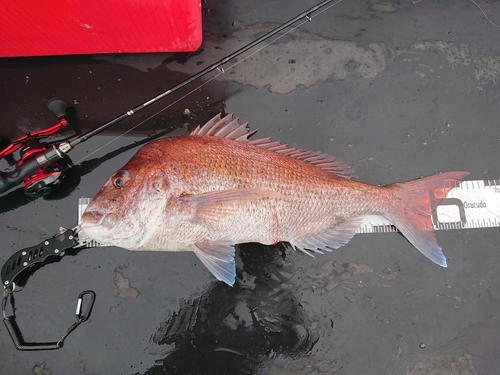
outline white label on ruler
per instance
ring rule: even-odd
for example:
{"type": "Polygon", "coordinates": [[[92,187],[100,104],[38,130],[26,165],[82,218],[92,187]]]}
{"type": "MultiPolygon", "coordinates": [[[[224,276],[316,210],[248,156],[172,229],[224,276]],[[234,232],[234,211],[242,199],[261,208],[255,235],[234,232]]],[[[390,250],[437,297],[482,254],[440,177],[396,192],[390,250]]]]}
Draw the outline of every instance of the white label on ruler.
{"type": "Polygon", "coordinates": [[[451,225],[458,229],[463,228],[475,228],[496,227],[500,227],[500,180],[476,180],[474,181],[465,181],[449,192],[445,199],[441,203],[433,216],[438,229],[447,229],[451,225]]]}
{"type": "MultiPolygon", "coordinates": [[[[432,219],[435,230],[461,229],[495,227],[500,227],[500,180],[475,180],[473,181],[465,181],[450,191],[440,204],[432,215],[432,219]]],[[[375,215],[366,215],[357,233],[372,233],[397,232],[397,229],[388,220],[383,217],[375,215]]],[[[90,201],[90,198],[80,198],[78,204],[78,223],[80,224],[83,212],[90,201]]]]}

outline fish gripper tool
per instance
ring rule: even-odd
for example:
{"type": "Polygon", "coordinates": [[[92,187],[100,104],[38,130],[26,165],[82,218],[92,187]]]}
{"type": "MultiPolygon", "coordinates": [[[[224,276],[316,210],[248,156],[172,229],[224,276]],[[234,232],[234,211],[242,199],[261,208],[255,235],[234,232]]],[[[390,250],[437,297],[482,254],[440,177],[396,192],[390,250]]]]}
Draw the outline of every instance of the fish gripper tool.
{"type": "Polygon", "coordinates": [[[89,319],[92,310],[96,295],[93,291],[89,290],[83,291],[79,296],[77,301],[76,320],[74,324],[69,327],[59,340],[55,342],[33,343],[26,343],[16,321],[14,299],[13,294],[17,286],[24,286],[32,273],[44,265],[58,261],[67,254],[69,250],[84,247],[87,241],[80,241],[78,237],[79,227],[71,229],[60,228],[61,233],[43,241],[38,245],[20,250],[11,256],[4,264],[1,270],[1,278],[4,289],[2,303],[3,321],[11,337],[16,349],[25,351],[44,350],[51,350],[58,349],[62,347],[67,336],[79,325],[89,319]],[[12,315],[7,315],[6,310],[9,299],[13,311],[12,315]],[[83,306],[87,306],[84,312],[83,306]]]}

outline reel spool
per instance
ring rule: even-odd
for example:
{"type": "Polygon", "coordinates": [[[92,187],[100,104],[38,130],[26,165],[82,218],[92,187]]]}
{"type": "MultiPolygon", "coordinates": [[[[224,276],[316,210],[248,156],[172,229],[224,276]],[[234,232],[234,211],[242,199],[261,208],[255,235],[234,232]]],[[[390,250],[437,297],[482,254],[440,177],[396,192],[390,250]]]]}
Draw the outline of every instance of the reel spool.
{"type": "Polygon", "coordinates": [[[50,194],[56,190],[60,185],[63,177],[62,174],[62,169],[59,163],[55,163],[47,167],[42,168],[37,171],[32,175],[24,179],[24,192],[27,196],[34,197],[41,197],[50,194]]]}

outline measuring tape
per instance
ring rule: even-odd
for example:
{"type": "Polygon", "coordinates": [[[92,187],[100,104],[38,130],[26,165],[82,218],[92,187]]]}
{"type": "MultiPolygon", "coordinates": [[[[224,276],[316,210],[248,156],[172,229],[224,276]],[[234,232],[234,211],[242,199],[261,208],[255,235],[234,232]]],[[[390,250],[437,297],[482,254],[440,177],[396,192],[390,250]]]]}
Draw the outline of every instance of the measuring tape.
{"type": "MultiPolygon", "coordinates": [[[[435,230],[466,229],[496,227],[500,227],[500,180],[482,180],[464,181],[459,185],[450,191],[447,195],[441,202],[432,215],[432,220],[435,230]]],[[[374,215],[366,215],[357,233],[378,233],[397,232],[396,227],[383,217],[374,215]]]]}
{"type": "MultiPolygon", "coordinates": [[[[432,215],[432,220],[435,230],[466,229],[496,227],[500,227],[500,180],[482,180],[464,181],[459,185],[451,190],[436,209],[432,215]]],[[[357,233],[379,233],[398,232],[396,227],[383,217],[375,215],[367,215],[363,217],[363,221],[357,233]]],[[[80,224],[83,213],[85,209],[90,202],[91,198],[80,198],[78,202],[78,223],[80,224]]],[[[103,246],[95,241],[91,241],[87,246],[91,247],[103,246]]]]}

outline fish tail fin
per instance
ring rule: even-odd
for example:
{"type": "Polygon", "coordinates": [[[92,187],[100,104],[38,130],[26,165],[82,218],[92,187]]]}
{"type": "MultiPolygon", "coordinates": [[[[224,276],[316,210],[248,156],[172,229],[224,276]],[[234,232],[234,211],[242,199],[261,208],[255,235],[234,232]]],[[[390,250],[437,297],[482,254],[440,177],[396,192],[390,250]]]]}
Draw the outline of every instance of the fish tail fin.
{"type": "Polygon", "coordinates": [[[446,258],[437,242],[431,217],[433,212],[448,192],[462,182],[465,177],[470,174],[467,172],[448,172],[401,183],[397,183],[386,186],[394,191],[397,202],[386,216],[401,232],[413,246],[415,246],[422,254],[435,263],[443,267],[447,267],[446,258]]]}

